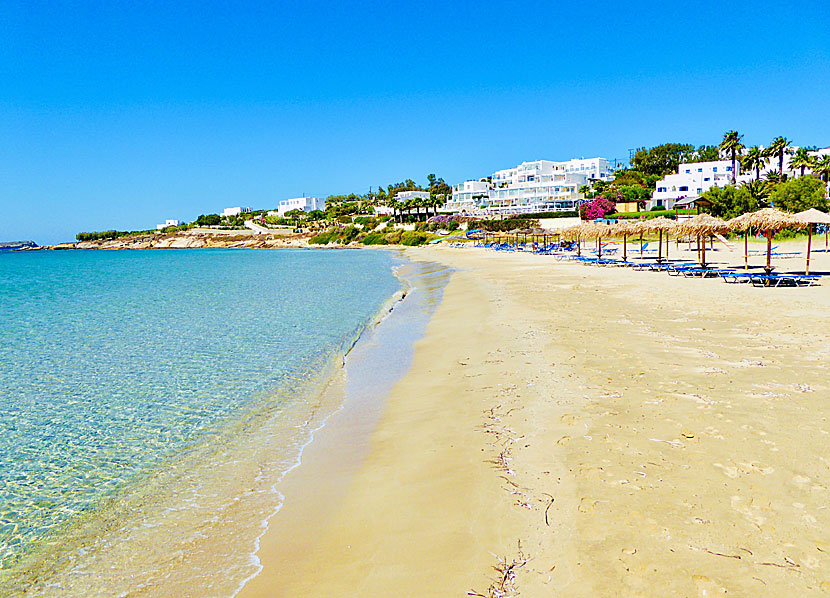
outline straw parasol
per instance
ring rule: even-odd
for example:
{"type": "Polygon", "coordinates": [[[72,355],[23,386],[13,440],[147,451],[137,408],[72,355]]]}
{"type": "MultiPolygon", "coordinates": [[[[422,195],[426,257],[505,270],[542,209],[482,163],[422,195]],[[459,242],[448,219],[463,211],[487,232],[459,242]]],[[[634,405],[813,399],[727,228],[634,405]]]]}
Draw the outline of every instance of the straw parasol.
{"type": "MultiPolygon", "coordinates": [[[[677,227],[680,233],[700,238],[710,235],[728,232],[730,228],[728,223],[721,219],[712,216],[708,214],[699,214],[685,221],[677,227]]],[[[701,245],[701,266],[706,268],[706,259],[705,255],[706,247],[705,237],[701,245]]]]}
{"type": "Polygon", "coordinates": [[[658,263],[662,261],[662,247],[663,233],[666,232],[666,259],[668,259],[668,232],[676,229],[677,225],[676,221],[668,219],[664,217],[660,217],[645,221],[645,225],[649,231],[658,231],[659,235],[658,246],[658,263]]]}
{"type": "MultiPolygon", "coordinates": [[[[830,224],[830,215],[829,215],[814,208],[809,209],[795,214],[795,217],[804,222],[807,223],[808,235],[808,241],[805,274],[809,274],[811,250],[811,245],[813,225],[816,224],[830,224]]],[[[827,236],[826,238],[826,249],[827,247],[827,236]]]]}
{"type": "Polygon", "coordinates": [[[744,214],[729,221],[730,230],[747,231],[752,228],[763,230],[767,241],[767,257],[765,270],[768,274],[772,271],[771,262],[771,243],[775,233],[785,228],[806,228],[808,224],[794,215],[774,208],[764,208],[757,211],[744,214]]]}

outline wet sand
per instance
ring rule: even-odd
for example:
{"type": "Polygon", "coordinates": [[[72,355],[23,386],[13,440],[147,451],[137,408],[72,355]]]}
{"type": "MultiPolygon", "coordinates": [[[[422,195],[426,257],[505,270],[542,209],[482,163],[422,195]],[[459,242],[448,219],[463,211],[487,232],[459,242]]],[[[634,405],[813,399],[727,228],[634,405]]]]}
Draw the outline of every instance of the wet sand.
{"type": "MultiPolygon", "coordinates": [[[[412,369],[392,390],[378,424],[352,433],[367,436],[367,451],[358,461],[349,457],[350,428],[334,418],[286,481],[286,504],[263,539],[259,555],[264,569],[239,596],[461,596],[473,594],[600,596],[820,595],[830,591],[830,460],[824,447],[830,438],[830,393],[828,388],[830,288],[768,289],[654,273],[562,263],[545,256],[432,247],[409,250],[409,258],[437,261],[456,268],[423,338],[416,343],[412,369]]],[[[816,254],[812,270],[830,272],[830,254],[816,254]]],[[[744,262],[742,252],[709,254],[716,261],[744,262]]],[[[782,271],[803,269],[802,259],[773,261],[782,271]]]]}

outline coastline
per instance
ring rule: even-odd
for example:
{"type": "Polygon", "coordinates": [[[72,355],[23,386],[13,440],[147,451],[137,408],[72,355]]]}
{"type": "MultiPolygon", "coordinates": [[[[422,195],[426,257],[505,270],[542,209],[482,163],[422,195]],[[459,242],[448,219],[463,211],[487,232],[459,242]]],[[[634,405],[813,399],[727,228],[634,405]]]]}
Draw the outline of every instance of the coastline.
{"type": "MultiPolygon", "coordinates": [[[[239,593],[239,597],[361,595],[513,595],[634,596],[813,593],[830,590],[830,517],[826,509],[830,470],[821,454],[830,410],[826,365],[830,355],[818,331],[830,324],[829,288],[770,290],[651,274],[550,262],[544,256],[435,248],[408,251],[409,259],[437,261],[455,269],[441,301],[416,347],[413,365],[388,396],[365,457],[351,479],[332,492],[319,485],[326,475],[325,454],[308,452],[295,496],[311,501],[305,517],[291,518],[262,537],[262,572],[239,593]]],[[[341,441],[349,441],[348,427],[333,421],[330,431],[342,427],[341,441]]]]}

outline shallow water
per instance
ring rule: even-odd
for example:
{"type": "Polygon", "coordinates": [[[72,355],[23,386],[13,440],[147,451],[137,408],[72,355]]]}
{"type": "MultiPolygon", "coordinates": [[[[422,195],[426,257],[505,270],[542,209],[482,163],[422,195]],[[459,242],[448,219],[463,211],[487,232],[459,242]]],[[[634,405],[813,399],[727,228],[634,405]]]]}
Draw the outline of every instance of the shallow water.
{"type": "Polygon", "coordinates": [[[45,595],[72,595],[122,585],[121,595],[142,595],[173,575],[210,577],[219,558],[228,561],[226,573],[207,583],[200,595],[228,595],[252,569],[251,559],[240,556],[239,542],[279,507],[280,497],[273,484],[295,461],[310,429],[326,411],[323,389],[342,382],[337,374],[342,354],[402,284],[392,273],[397,260],[388,252],[184,250],[180,251],[21,253],[0,256],[0,502],[0,580],[7,589],[45,595]],[[237,524],[243,514],[250,528],[237,524]]]}

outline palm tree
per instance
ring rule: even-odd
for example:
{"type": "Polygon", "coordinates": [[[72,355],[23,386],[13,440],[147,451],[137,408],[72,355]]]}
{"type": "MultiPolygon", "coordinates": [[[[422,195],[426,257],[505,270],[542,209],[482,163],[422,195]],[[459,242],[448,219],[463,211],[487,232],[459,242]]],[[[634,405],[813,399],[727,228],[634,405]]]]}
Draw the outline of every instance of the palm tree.
{"type": "Polygon", "coordinates": [[[782,182],[781,176],[779,172],[772,170],[765,174],[765,179],[768,184],[773,186],[778,184],[782,182]]]}
{"type": "Polygon", "coordinates": [[[790,167],[794,169],[799,167],[800,171],[800,176],[804,176],[806,168],[811,168],[814,161],[808,150],[805,148],[798,148],[790,162],[790,167]]]}
{"type": "Polygon", "coordinates": [[[739,154],[744,147],[742,143],[741,144],[742,135],[739,135],[737,131],[731,130],[724,134],[724,138],[719,146],[719,151],[731,154],[732,170],[732,183],[734,186],[736,179],[736,154],[739,154]]]}
{"type": "Polygon", "coordinates": [[[820,179],[826,183],[830,182],[830,155],[825,155],[820,160],[816,159],[812,167],[814,174],[818,175],[820,179]]]}
{"type": "Polygon", "coordinates": [[[784,181],[783,164],[783,160],[785,153],[790,153],[788,150],[789,141],[785,137],[779,136],[773,140],[768,150],[771,156],[777,156],[779,161],[779,171],[780,179],[784,181]]]}
{"type": "Polygon", "coordinates": [[[770,185],[765,181],[757,180],[743,183],[741,187],[745,188],[751,198],[759,205],[765,205],[771,194],[770,185]]]}
{"type": "Polygon", "coordinates": [[[744,167],[748,170],[755,170],[756,176],[756,181],[760,179],[760,169],[766,165],[766,159],[762,150],[757,146],[753,146],[747,150],[743,157],[741,162],[742,168],[744,167]]]}

